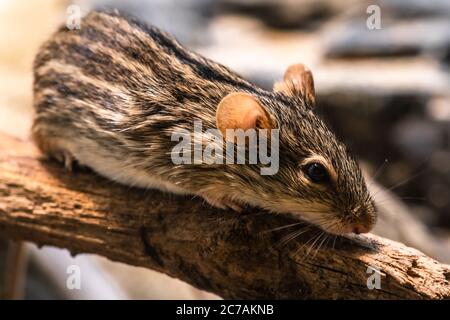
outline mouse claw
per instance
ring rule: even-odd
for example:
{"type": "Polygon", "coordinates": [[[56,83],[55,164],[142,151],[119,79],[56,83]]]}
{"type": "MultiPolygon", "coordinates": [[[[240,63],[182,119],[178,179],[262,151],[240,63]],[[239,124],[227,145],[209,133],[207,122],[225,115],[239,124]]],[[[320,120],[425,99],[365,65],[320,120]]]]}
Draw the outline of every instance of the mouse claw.
{"type": "Polygon", "coordinates": [[[64,165],[67,171],[72,172],[73,167],[74,159],[70,153],[66,152],[64,154],[64,165]]]}
{"type": "Polygon", "coordinates": [[[68,172],[72,172],[73,166],[73,164],[75,160],[72,155],[68,152],[66,151],[62,151],[61,153],[56,156],[57,160],[63,163],[65,168],[68,172]]]}

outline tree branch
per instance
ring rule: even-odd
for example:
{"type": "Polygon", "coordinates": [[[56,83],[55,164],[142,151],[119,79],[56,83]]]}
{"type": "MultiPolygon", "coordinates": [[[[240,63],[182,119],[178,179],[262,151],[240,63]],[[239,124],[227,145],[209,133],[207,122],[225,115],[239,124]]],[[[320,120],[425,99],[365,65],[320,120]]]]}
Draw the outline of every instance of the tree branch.
{"type": "Polygon", "coordinates": [[[32,144],[0,134],[0,235],[10,239],[31,241],[39,245],[49,245],[66,248],[73,254],[94,253],[132,265],[147,267],[183,280],[199,288],[213,292],[225,298],[340,298],[347,299],[404,298],[450,298],[450,267],[435,261],[416,250],[395,242],[372,235],[355,236],[324,241],[319,251],[320,237],[312,247],[313,240],[321,231],[311,226],[299,238],[284,245],[277,245],[281,239],[300,226],[275,230],[271,229],[297,222],[291,218],[252,209],[243,214],[211,208],[199,200],[120,186],[84,169],[68,174],[59,163],[43,159],[32,144]],[[381,289],[367,289],[368,266],[380,269],[381,275],[381,289]]]}

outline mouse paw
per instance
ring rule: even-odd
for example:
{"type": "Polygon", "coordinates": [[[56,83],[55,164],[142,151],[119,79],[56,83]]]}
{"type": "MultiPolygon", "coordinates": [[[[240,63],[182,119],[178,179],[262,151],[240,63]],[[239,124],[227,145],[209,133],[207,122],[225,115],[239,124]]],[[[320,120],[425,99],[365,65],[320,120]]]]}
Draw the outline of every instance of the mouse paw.
{"type": "Polygon", "coordinates": [[[237,212],[242,212],[243,208],[238,204],[237,203],[227,199],[221,199],[203,196],[203,197],[207,203],[214,207],[226,210],[230,209],[237,212]]]}
{"type": "Polygon", "coordinates": [[[67,151],[62,151],[55,155],[55,156],[57,160],[63,163],[66,170],[70,172],[72,172],[73,166],[73,164],[75,160],[73,156],[67,151]]]}

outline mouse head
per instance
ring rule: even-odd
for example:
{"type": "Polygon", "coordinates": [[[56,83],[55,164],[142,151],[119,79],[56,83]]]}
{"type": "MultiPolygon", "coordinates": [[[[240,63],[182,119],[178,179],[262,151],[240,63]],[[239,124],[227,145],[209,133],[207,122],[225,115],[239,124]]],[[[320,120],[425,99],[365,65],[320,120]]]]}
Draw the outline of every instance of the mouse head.
{"type": "MultiPolygon", "coordinates": [[[[217,126],[224,135],[224,128],[240,128],[246,130],[250,128],[263,129],[279,129],[279,170],[275,175],[258,176],[252,171],[242,181],[242,188],[236,198],[245,197],[245,190],[252,190],[245,201],[276,212],[289,212],[317,225],[329,233],[337,234],[369,232],[376,222],[376,211],[358,163],[346,148],[313,112],[315,101],[313,78],[311,72],[299,63],[288,68],[282,82],[276,83],[274,87],[275,93],[269,96],[246,93],[232,93],[224,98],[218,108],[216,116],[217,126]],[[249,184],[249,176],[253,178],[249,184]]],[[[241,170],[252,170],[249,166],[241,170]]],[[[234,178],[239,180],[241,173],[234,178]]]]}

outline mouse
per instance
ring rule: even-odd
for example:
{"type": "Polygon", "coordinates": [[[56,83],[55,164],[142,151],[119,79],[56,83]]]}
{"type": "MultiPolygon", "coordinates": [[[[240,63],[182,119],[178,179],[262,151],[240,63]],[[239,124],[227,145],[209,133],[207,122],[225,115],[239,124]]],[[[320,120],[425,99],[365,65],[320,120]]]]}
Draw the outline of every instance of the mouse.
{"type": "Polygon", "coordinates": [[[31,136],[43,153],[62,162],[69,171],[74,162],[87,167],[110,180],[133,187],[154,189],[175,194],[197,196],[216,208],[240,211],[246,206],[257,207],[276,214],[287,214],[308,222],[331,234],[368,233],[376,223],[377,211],[357,160],[345,145],[315,113],[316,99],[312,72],[304,65],[300,63],[289,66],[282,79],[274,84],[273,90],[266,90],[250,82],[228,68],[186,48],[170,35],[127,14],[117,11],[92,11],[82,18],[80,28],[71,30],[62,25],[40,48],[33,63],[33,93],[34,117],[31,136]],[[192,163],[173,163],[174,149],[180,141],[173,139],[173,132],[192,132],[195,121],[201,122],[203,130],[216,129],[227,146],[237,141],[228,138],[226,129],[270,132],[265,141],[269,141],[276,131],[278,163],[275,174],[261,174],[262,164],[208,163],[200,161],[192,163]]]}

